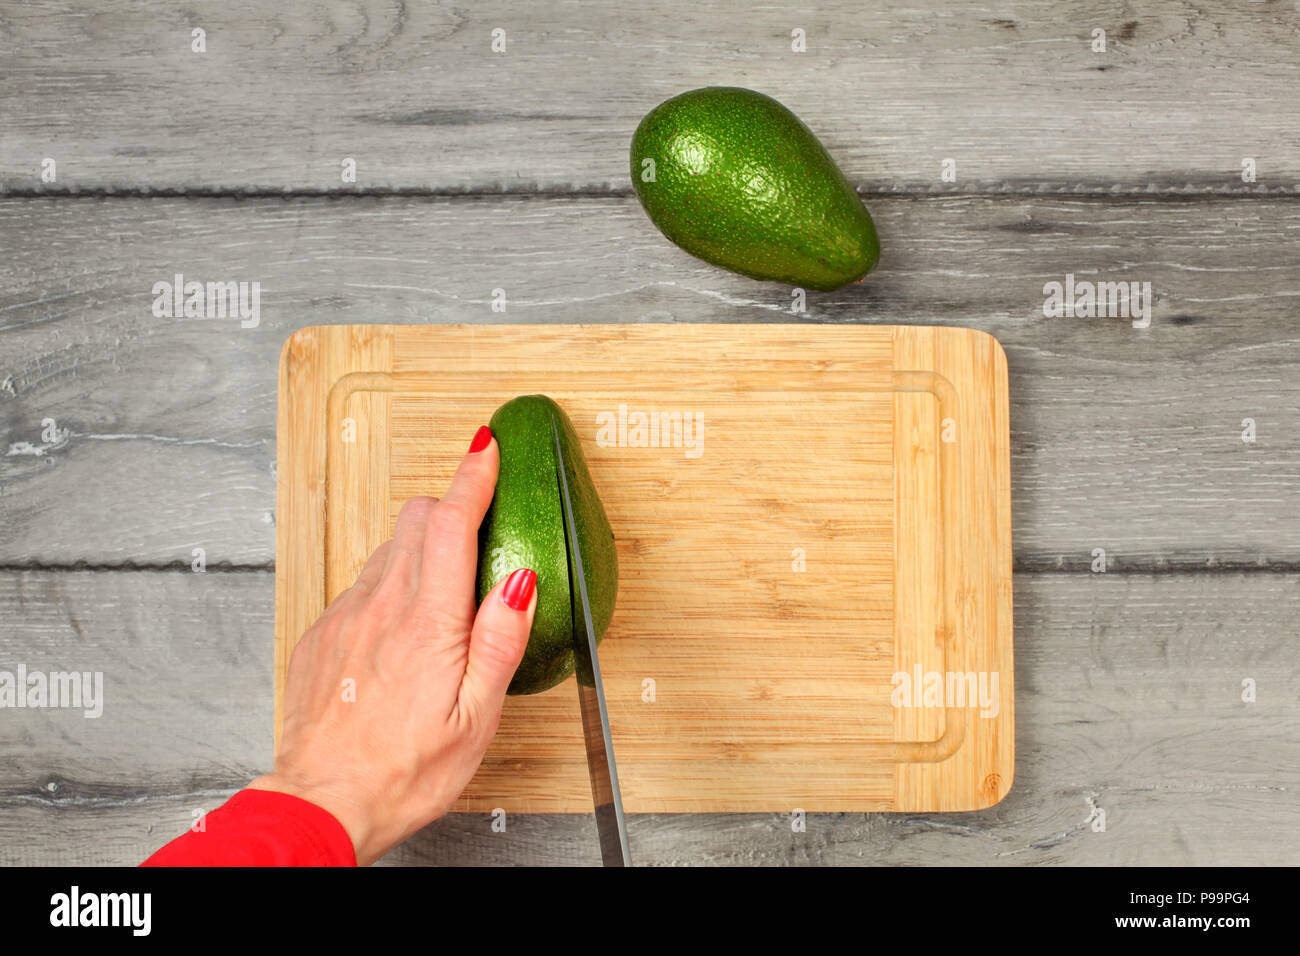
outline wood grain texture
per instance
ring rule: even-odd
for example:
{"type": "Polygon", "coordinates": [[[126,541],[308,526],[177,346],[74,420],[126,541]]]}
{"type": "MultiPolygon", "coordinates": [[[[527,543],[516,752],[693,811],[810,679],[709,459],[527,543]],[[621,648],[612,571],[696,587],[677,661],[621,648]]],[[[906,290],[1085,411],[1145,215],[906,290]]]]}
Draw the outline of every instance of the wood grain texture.
{"type": "MultiPolygon", "coordinates": [[[[637,862],[651,864],[1172,864],[1267,865],[1300,863],[1293,835],[1300,826],[1294,753],[1300,741],[1300,706],[1293,692],[1300,670],[1291,635],[1300,611],[1300,575],[1280,573],[1096,574],[1048,572],[1016,575],[1017,769],[1011,794],[991,810],[960,814],[809,814],[806,834],[792,834],[787,814],[635,816],[630,827],[637,862]],[[1258,703],[1241,702],[1241,680],[1257,680],[1258,703]],[[1105,832],[1093,831],[1098,809],[1105,811],[1105,832]]],[[[13,711],[0,725],[0,863],[132,864],[190,825],[194,808],[210,809],[269,765],[274,587],[271,573],[0,572],[0,598],[14,643],[31,667],[102,669],[106,676],[106,708],[98,722],[60,711],[13,711]]],[[[506,833],[493,833],[488,815],[451,815],[386,857],[389,864],[595,864],[598,856],[590,817],[510,814],[506,833]]],[[[0,668],[17,663],[10,650],[0,668]]]]}
{"type": "MultiPolygon", "coordinates": [[[[997,803],[1011,785],[1014,723],[1011,647],[1011,552],[1005,356],[992,337],[973,330],[893,327],[799,329],[787,326],[367,326],[305,327],[287,340],[281,358],[278,433],[277,714],[293,645],[393,532],[401,505],[413,494],[442,495],[475,427],[515,394],[547,393],[573,417],[620,553],[619,604],[601,657],[627,812],[756,811],[799,805],[808,810],[970,810],[997,803]],[[928,701],[920,684],[928,673],[981,675],[982,698],[928,701]],[[676,413],[679,430],[661,439],[657,425],[637,444],[626,419],[676,413]],[[928,720],[894,703],[896,672],[916,676],[915,705],[938,711],[928,720]],[[622,419],[613,436],[598,438],[602,415],[622,419]],[[643,695],[647,677],[657,685],[652,702],[643,695]]],[[[457,808],[519,812],[586,812],[590,788],[575,694],[564,684],[547,693],[510,699],[492,747],[457,808]]]]}
{"type": "MultiPolygon", "coordinates": [[[[1022,801],[1013,794],[995,810],[960,815],[858,814],[807,814],[805,833],[792,833],[788,816],[765,814],[682,814],[635,816],[629,822],[629,838],[636,866],[1255,866],[1295,866],[1298,853],[1281,829],[1298,825],[1294,809],[1276,787],[1223,789],[1200,786],[1158,789],[1138,784],[1089,789],[1068,788],[1022,801]],[[1106,811],[1106,832],[1091,829],[1100,810],[1106,811]]],[[[133,866],[190,826],[197,810],[211,811],[233,792],[217,790],[179,795],[144,793],[134,799],[64,805],[37,800],[6,808],[0,823],[7,844],[0,850],[0,865],[133,866]]],[[[452,814],[429,826],[376,863],[380,866],[600,866],[594,822],[586,816],[540,814],[508,816],[506,833],[493,832],[490,815],[452,814]]]]}
{"type": "Polygon", "coordinates": [[[912,189],[1295,193],[1300,157],[1291,144],[1300,119],[1294,5],[1264,2],[1211,8],[1185,0],[1158,0],[1136,7],[1113,0],[1007,2],[965,9],[932,0],[896,7],[839,2],[808,4],[582,3],[521,4],[499,0],[466,6],[375,0],[268,5],[244,1],[179,8],[159,0],[135,4],[94,0],[14,4],[0,19],[0,126],[0,188],[15,190],[313,190],[404,189],[450,191],[629,190],[627,147],[638,120],[660,100],[711,83],[743,85],[785,101],[822,138],[855,184],[873,193],[912,189]],[[42,185],[39,165],[46,156],[58,161],[58,182],[42,185]],[[1244,157],[1257,160],[1258,183],[1241,183],[1244,157]],[[341,161],[357,160],[357,184],[341,183],[341,161]],[[940,162],[957,161],[956,184],[940,183],[940,162]],[[206,30],[206,53],[190,52],[194,28],[206,30]],[[1092,52],[1093,29],[1106,30],[1107,52],[1092,52]],[[805,31],[806,53],[791,51],[795,29],[805,31]],[[505,53],[492,52],[493,29],[505,33],[505,53]]]}
{"type": "Polygon", "coordinates": [[[3,610],[4,649],[0,653],[0,669],[12,673],[21,662],[31,671],[102,671],[104,684],[103,716],[89,719],[74,709],[3,709],[0,724],[0,792],[5,800],[68,800],[68,805],[129,797],[134,792],[155,787],[170,793],[240,785],[270,765],[273,743],[267,729],[271,713],[273,646],[273,592],[270,572],[216,573],[0,572],[0,606],[3,610]]]}
{"type": "Polygon", "coordinates": [[[189,565],[192,547],[204,547],[210,562],[270,567],[274,551],[274,386],[279,348],[293,329],[317,323],[881,322],[968,326],[992,332],[1007,349],[1010,373],[1015,548],[1021,566],[1089,567],[1093,548],[1105,547],[1113,568],[1270,566],[1300,561],[1300,514],[1291,506],[1300,451],[1300,342],[1294,329],[1300,259],[1300,206],[1243,201],[885,199],[872,204],[885,247],[883,266],[867,282],[836,293],[809,295],[807,314],[791,315],[789,289],[729,275],[687,257],[652,230],[634,200],[614,198],[453,200],[396,198],[348,201],[0,200],[0,342],[0,564],[189,565]],[[1043,318],[1043,285],[1067,274],[1151,282],[1156,297],[1150,329],[1134,329],[1122,319],[1043,318]],[[195,278],[262,282],[259,327],[153,317],[151,287],[180,273],[195,278]],[[43,446],[41,421],[55,418],[61,440],[43,446]],[[1257,421],[1257,442],[1241,442],[1242,419],[1257,421]],[[495,288],[505,289],[506,313],[490,311],[495,288]]]}

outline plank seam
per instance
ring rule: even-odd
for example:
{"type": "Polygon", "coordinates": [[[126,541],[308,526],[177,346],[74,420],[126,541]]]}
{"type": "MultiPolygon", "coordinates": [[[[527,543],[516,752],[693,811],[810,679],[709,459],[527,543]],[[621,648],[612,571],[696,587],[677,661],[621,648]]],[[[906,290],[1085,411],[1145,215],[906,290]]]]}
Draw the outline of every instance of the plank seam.
{"type": "Polygon", "coordinates": [[[208,563],[204,572],[194,572],[190,563],[182,561],[156,562],[139,562],[135,561],[111,562],[74,561],[70,562],[50,562],[0,563],[0,573],[16,573],[39,572],[66,573],[74,572],[175,573],[253,574],[260,573],[274,573],[274,562],[239,564],[231,562],[208,563]]]}
{"type": "MultiPolygon", "coordinates": [[[[157,186],[117,186],[97,187],[57,186],[7,187],[0,184],[0,199],[136,199],[153,198],[269,200],[395,198],[443,198],[476,201],[496,199],[527,199],[546,200],[584,198],[635,198],[631,187],[581,186],[570,189],[473,188],[398,186],[355,187],[351,189],[290,187],[157,186]]],[[[1066,186],[1055,182],[994,188],[986,185],[971,189],[947,186],[886,188],[875,185],[855,190],[861,198],[907,198],[998,199],[1009,198],[1110,200],[1125,203],[1140,200],[1156,202],[1186,202],[1204,199],[1300,200],[1300,186],[1278,185],[1188,185],[1173,187],[1109,184],[1066,186]]]]}

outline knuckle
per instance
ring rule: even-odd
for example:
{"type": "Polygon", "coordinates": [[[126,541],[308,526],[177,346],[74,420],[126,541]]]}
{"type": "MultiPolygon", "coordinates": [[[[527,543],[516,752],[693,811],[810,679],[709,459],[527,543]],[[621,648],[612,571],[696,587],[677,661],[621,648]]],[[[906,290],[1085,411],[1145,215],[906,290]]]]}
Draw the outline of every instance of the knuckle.
{"type": "Polygon", "coordinates": [[[380,582],[367,596],[365,604],[367,612],[380,617],[385,617],[398,611],[407,603],[403,600],[406,588],[402,587],[394,575],[389,578],[380,582]]]}
{"type": "Polygon", "coordinates": [[[443,538],[459,538],[468,532],[472,523],[469,511],[462,502],[451,500],[443,500],[429,516],[428,532],[443,538]]]}
{"type": "Polygon", "coordinates": [[[500,627],[486,627],[473,636],[478,656],[490,666],[504,669],[516,666],[522,653],[521,643],[517,634],[500,627]]]}
{"type": "Polygon", "coordinates": [[[427,496],[415,496],[404,501],[399,513],[399,522],[404,519],[411,520],[418,520],[427,518],[428,513],[432,510],[437,503],[437,499],[427,496]]]}
{"type": "Polygon", "coordinates": [[[466,639],[470,632],[470,624],[466,614],[458,612],[441,601],[420,600],[413,608],[408,618],[410,629],[418,635],[430,638],[449,639],[459,642],[466,639]]]}
{"type": "Polygon", "coordinates": [[[410,605],[413,588],[407,576],[399,572],[382,578],[366,596],[365,605],[366,611],[380,620],[387,621],[400,616],[410,605]]]}

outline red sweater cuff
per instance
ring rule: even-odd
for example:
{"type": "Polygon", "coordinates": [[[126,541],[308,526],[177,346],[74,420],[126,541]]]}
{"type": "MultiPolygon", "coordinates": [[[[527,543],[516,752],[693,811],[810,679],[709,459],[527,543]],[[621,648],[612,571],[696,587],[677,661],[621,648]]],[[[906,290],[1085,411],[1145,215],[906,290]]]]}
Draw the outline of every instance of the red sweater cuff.
{"type": "Polygon", "coordinates": [[[223,805],[202,817],[203,830],[188,831],[150,856],[141,866],[356,866],[355,851],[350,838],[338,820],[325,810],[300,798],[279,792],[245,789],[235,794],[223,805]]]}

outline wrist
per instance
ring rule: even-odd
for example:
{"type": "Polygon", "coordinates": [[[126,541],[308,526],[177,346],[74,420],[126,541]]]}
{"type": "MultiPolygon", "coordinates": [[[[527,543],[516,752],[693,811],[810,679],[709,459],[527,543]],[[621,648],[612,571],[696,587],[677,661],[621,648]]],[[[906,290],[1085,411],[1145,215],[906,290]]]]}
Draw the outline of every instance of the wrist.
{"type": "Polygon", "coordinates": [[[338,821],[352,842],[358,865],[363,866],[369,865],[385,851],[377,846],[377,834],[372,822],[372,816],[357,798],[337,792],[331,787],[302,780],[282,772],[273,772],[259,777],[248,783],[248,788],[282,793],[299,798],[326,811],[338,821]]]}

